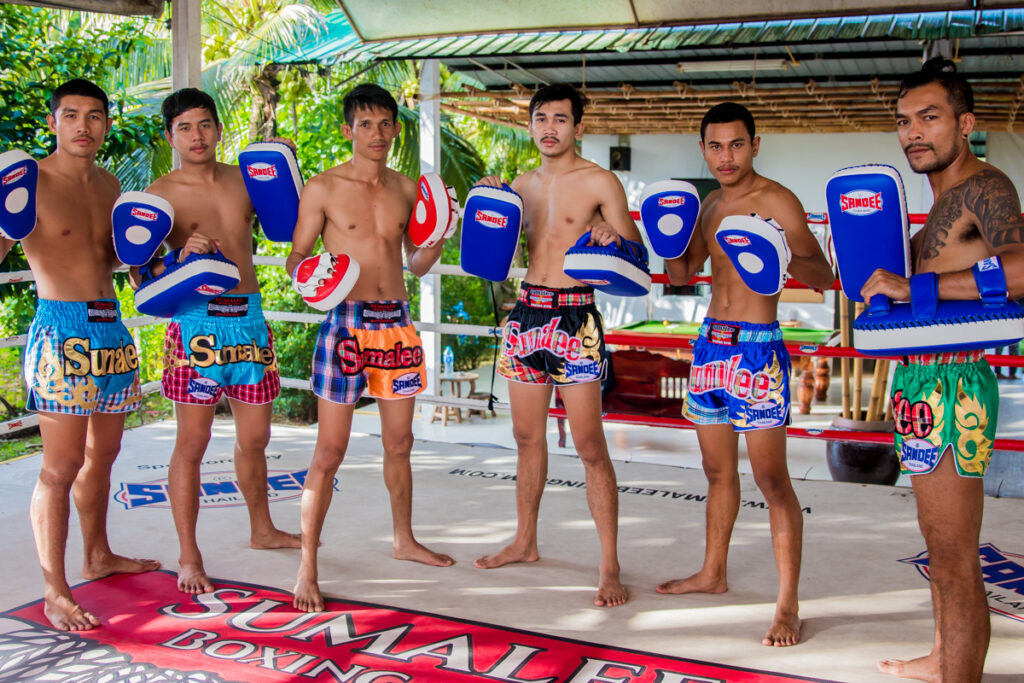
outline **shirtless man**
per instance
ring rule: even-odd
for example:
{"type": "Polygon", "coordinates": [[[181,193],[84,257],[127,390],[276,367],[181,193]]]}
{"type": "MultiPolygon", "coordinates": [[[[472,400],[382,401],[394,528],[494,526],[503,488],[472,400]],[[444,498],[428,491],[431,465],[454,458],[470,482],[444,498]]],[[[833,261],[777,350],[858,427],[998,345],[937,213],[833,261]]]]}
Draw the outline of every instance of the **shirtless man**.
{"type": "MultiPolygon", "coordinates": [[[[617,176],[578,156],[575,140],[582,135],[583,100],[570,85],[559,84],[542,87],[533,97],[529,106],[531,135],[541,154],[541,166],[516,178],[511,186],[523,199],[529,266],[517,303],[504,329],[504,340],[498,370],[508,380],[514,434],[518,450],[516,494],[517,530],[512,542],[498,553],[477,559],[476,567],[490,569],[517,562],[536,562],[539,558],[537,531],[540,502],[547,475],[546,425],[553,386],[557,386],[564,403],[575,448],[585,467],[587,498],[601,544],[598,589],[593,601],[596,606],[615,607],[627,601],[629,595],[621,582],[617,553],[618,495],[615,472],[610,459],[601,421],[601,381],[607,369],[601,317],[594,303],[594,291],[563,272],[564,253],[586,232],[591,230],[592,242],[603,246],[624,238],[640,242],[642,238],[629,214],[626,196],[617,176]],[[524,348],[511,340],[511,336],[552,324],[582,343],[581,359],[569,360],[564,350],[524,348]],[[572,366],[580,365],[580,360],[592,371],[574,373],[572,366]]],[[[501,179],[487,176],[479,183],[501,187],[501,179]]]]}
{"type": "MultiPolygon", "coordinates": [[[[999,392],[993,372],[980,351],[911,356],[896,369],[891,393],[896,416],[902,413],[900,403],[916,406],[920,402],[947,416],[938,441],[937,462],[925,471],[909,471],[917,505],[919,523],[929,555],[930,579],[936,628],[933,649],[928,655],[912,660],[884,660],[878,664],[882,671],[899,677],[950,683],[980,681],[990,636],[989,615],[978,552],[984,500],[983,479],[995,439],[999,392]],[[970,404],[976,427],[952,418],[970,404]],[[936,386],[949,388],[935,393],[936,386]]],[[[1004,173],[973,156],[968,139],[975,123],[972,88],[949,61],[936,58],[902,82],[897,101],[896,122],[899,142],[914,172],[927,174],[935,199],[923,229],[911,240],[914,273],[937,273],[939,299],[976,301],[980,296],[972,266],[995,255],[1000,258],[1010,300],[1024,295],[1024,226],[1017,191],[1004,173]]],[[[861,289],[865,297],[881,293],[897,300],[909,300],[909,280],[878,269],[861,289]]],[[[895,444],[904,464],[903,440],[913,427],[897,418],[895,444]]]]}
{"type": "MultiPolygon", "coordinates": [[[[121,191],[118,179],[95,165],[97,153],[111,127],[108,99],[103,90],[87,80],[71,79],[52,93],[47,124],[56,138],[56,150],[39,163],[37,227],[20,242],[34,276],[39,299],[25,349],[25,378],[29,391],[27,409],[38,411],[43,450],[41,469],[30,504],[30,517],[45,584],[44,615],[59,630],[88,630],[100,622],[74,600],[67,581],[64,560],[72,493],[80,519],[84,544],[83,578],[96,579],[115,573],[134,573],[158,569],[158,561],[125,558],[110,551],[106,523],[111,467],[119,451],[126,414],[137,407],[141,399],[137,353],[131,336],[122,324],[112,278],[115,259],[112,239],[111,210],[121,191]],[[92,357],[98,349],[113,349],[114,367],[92,367],[92,357]]],[[[0,259],[6,256],[15,243],[0,237],[0,259]]]]}
{"type": "Polygon", "coordinates": [[[311,255],[317,239],[322,237],[325,252],[346,254],[360,266],[359,278],[345,301],[329,312],[322,325],[313,357],[312,389],[318,397],[318,437],[301,500],[302,559],[294,592],[294,607],[309,612],[325,609],[318,583],[317,551],[324,520],[332,497],[334,477],[344,457],[349,440],[355,404],[364,391],[378,400],[384,451],[384,479],[389,493],[393,522],[393,558],[446,567],[455,563],[451,557],[431,551],[416,540],[412,528],[412,476],[410,456],[413,443],[412,422],[416,394],[425,388],[426,373],[421,342],[411,322],[403,276],[403,247],[410,273],[424,276],[441,255],[443,240],[430,248],[414,248],[406,227],[417,194],[417,182],[386,167],[389,151],[400,130],[395,99],[385,90],[374,84],[361,84],[346,95],[343,102],[345,122],[341,131],[352,143],[352,159],[312,178],[303,190],[292,249],[286,263],[287,272],[294,273],[301,261],[311,255]],[[412,353],[394,353],[395,364],[384,362],[385,352],[399,346],[412,353]]]}
{"type": "Polygon", "coordinates": [[[777,321],[778,294],[764,297],[750,290],[713,236],[725,216],[755,214],[777,220],[793,254],[788,273],[801,282],[824,290],[834,282],[832,271],[806,223],[804,209],[792,191],[754,171],[753,164],[760,145],[749,110],[735,103],[724,103],[711,108],[702,119],[700,148],[710,172],[722,187],[705,198],[689,248],[680,258],[665,261],[672,284],[686,284],[710,255],[712,271],[712,298],[696,344],[684,415],[694,422],[709,486],[706,516],[706,549],[702,569],[692,576],[662,583],[657,592],[676,594],[696,592],[721,593],[727,590],[726,566],[730,539],[740,504],[737,432],[743,432],[755,481],[769,505],[771,536],[780,582],[774,618],[762,642],[770,646],[789,646],[799,642],[798,591],[803,525],[801,509],[790,481],[786,459],[786,425],[790,422],[789,359],[777,321]],[[761,406],[766,399],[753,397],[740,386],[722,386],[720,373],[700,372],[705,365],[736,358],[750,373],[765,373],[770,380],[768,401],[778,406],[771,416],[750,418],[747,412],[755,403],[761,406]]]}
{"type": "Polygon", "coordinates": [[[169,466],[169,493],[180,549],[177,587],[184,593],[212,592],[215,588],[206,573],[196,537],[200,487],[200,466],[210,439],[216,404],[226,393],[235,423],[236,441],[234,452],[235,471],[249,512],[251,548],[299,548],[299,536],[278,530],[271,520],[268,503],[265,449],[269,442],[272,403],[281,390],[272,336],[263,316],[260,289],[252,259],[252,220],[254,211],[237,166],[216,162],[216,150],[222,130],[213,98],[198,89],[186,88],[171,94],[162,104],[166,140],[179,155],[181,167],[155,181],[146,191],[164,198],[173,206],[175,221],[166,243],[172,249],[181,248],[180,261],[192,253],[220,251],[240,268],[240,284],[231,291],[172,319],[166,334],[162,394],[176,405],[177,435],[169,466]],[[213,334],[211,349],[254,344],[269,351],[253,361],[240,358],[234,363],[204,367],[196,362],[209,355],[205,348],[200,359],[190,351],[192,338],[213,334]]]}

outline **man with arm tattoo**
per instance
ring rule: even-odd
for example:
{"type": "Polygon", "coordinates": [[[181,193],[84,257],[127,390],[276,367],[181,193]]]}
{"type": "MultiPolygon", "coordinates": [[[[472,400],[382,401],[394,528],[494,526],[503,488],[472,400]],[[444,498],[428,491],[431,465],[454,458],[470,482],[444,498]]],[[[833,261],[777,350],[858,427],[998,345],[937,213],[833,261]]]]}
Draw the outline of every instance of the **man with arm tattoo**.
{"type": "MultiPolygon", "coordinates": [[[[920,527],[927,546],[936,630],[931,653],[913,660],[884,660],[878,664],[882,671],[899,677],[950,683],[980,681],[990,636],[989,616],[978,552],[984,497],[982,479],[993,449],[999,396],[995,377],[981,351],[911,355],[895,371],[892,400],[897,424],[896,444],[902,458],[903,432],[938,443],[937,459],[924,471],[911,472],[920,527]],[[909,433],[899,415],[929,415],[909,433]]],[[[926,174],[936,199],[923,228],[911,241],[915,273],[936,273],[939,300],[977,300],[988,285],[982,271],[1002,270],[1010,300],[1024,295],[1024,226],[1018,194],[1006,174],[973,156],[968,140],[975,123],[972,88],[948,60],[934,59],[902,82],[898,97],[896,119],[899,141],[914,172],[926,174]]],[[[911,298],[908,279],[877,269],[861,290],[866,300],[878,293],[903,302],[911,298]]]]}

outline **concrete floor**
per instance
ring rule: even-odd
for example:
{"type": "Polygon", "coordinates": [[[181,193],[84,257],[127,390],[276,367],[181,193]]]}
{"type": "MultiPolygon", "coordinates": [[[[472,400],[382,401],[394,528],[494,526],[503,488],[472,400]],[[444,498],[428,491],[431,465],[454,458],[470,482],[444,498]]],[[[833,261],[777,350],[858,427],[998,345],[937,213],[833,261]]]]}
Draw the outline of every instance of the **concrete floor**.
{"type": "MultiPolygon", "coordinates": [[[[919,656],[930,649],[933,633],[928,582],[908,560],[925,551],[916,523],[913,494],[909,489],[824,482],[821,443],[792,443],[794,485],[806,513],[801,591],[804,642],[793,648],[766,648],[759,643],[772,614],[777,582],[763,500],[749,475],[741,476],[744,502],[736,525],[730,557],[730,591],[720,595],[662,596],[652,590],[658,583],[697,571],[703,553],[705,480],[701,471],[684,466],[698,457],[692,432],[610,427],[608,431],[620,490],[620,558],[631,601],[611,610],[592,606],[599,548],[586,503],[582,466],[568,449],[553,452],[541,515],[540,562],[486,571],[473,568],[472,560],[502,547],[515,531],[514,481],[502,478],[515,472],[508,417],[444,426],[416,416],[414,527],[420,541],[457,559],[455,567],[440,569],[391,559],[391,519],[381,473],[379,423],[372,410],[360,411],[323,534],[320,571],[323,591],[330,596],[427,612],[579,640],[750,669],[844,681],[886,681],[874,668],[879,658],[919,656]]],[[[158,559],[174,570],[177,552],[170,510],[164,505],[122,505],[123,490],[164,479],[176,428],[170,420],[128,431],[113,475],[109,524],[112,544],[119,552],[158,559]]],[[[248,549],[246,509],[228,495],[208,499],[199,516],[199,540],[210,576],[291,590],[299,558],[296,551],[259,551],[248,549]]],[[[26,513],[40,458],[33,456],[1,465],[0,528],[0,572],[5,578],[0,610],[39,599],[43,590],[26,513]]],[[[985,681],[1024,681],[1024,596],[990,583],[994,606],[1012,615],[992,614],[993,633],[985,681]]],[[[988,498],[981,541],[1002,551],[1009,562],[1024,565],[1024,499],[988,498]]],[[[308,466],[317,430],[275,425],[267,454],[270,473],[285,477],[308,466]]],[[[232,423],[217,421],[204,466],[204,480],[231,479],[232,423]]],[[[300,504],[293,488],[273,491],[272,514],[282,528],[297,530],[300,504]]],[[[73,519],[67,554],[71,583],[80,582],[81,540],[73,519]]]]}

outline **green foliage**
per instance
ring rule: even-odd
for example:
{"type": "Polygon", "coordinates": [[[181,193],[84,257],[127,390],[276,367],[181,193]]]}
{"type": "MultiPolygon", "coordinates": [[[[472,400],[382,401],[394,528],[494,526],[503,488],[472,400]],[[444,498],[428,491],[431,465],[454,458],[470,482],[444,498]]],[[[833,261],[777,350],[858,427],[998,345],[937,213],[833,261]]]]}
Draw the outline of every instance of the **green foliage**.
{"type": "MultiPolygon", "coordinates": [[[[317,323],[300,323],[281,321],[270,321],[281,378],[304,379],[310,377],[313,352],[319,327],[317,323]]],[[[264,310],[271,311],[313,312],[305,305],[300,296],[292,287],[290,278],[281,266],[256,266],[257,274],[261,284],[262,303],[264,310]]],[[[316,397],[309,391],[289,389],[283,389],[280,397],[274,403],[274,412],[290,419],[308,422],[316,419],[316,397]]],[[[291,249],[289,244],[271,242],[260,237],[258,250],[261,255],[286,257],[291,249]]]]}
{"type": "MultiPolygon", "coordinates": [[[[375,81],[396,95],[402,131],[393,148],[390,166],[415,179],[419,174],[418,74],[422,63],[410,61],[339,64],[328,67],[301,65],[267,65],[267,55],[287,51],[325,28],[323,13],[336,8],[335,0],[207,0],[203,5],[204,89],[214,97],[225,129],[218,157],[231,163],[268,111],[276,118],[276,133],[296,141],[302,173],[308,178],[350,158],[352,145],[341,133],[343,96],[359,82],[375,81]],[[270,87],[271,105],[262,99],[270,87]],[[262,78],[262,92],[254,86],[262,78]]],[[[17,146],[39,157],[50,152],[54,143],[44,123],[51,89],[71,77],[87,77],[111,93],[113,129],[100,153],[100,162],[118,176],[124,189],[141,189],[170,169],[170,150],[162,138],[162,123],[156,115],[160,101],[170,92],[170,39],[165,25],[158,21],[0,5],[0,149],[17,146]]],[[[540,158],[527,133],[445,113],[441,124],[442,175],[463,200],[478,178],[491,173],[510,180],[536,165],[540,158]]],[[[500,307],[515,291],[511,284],[493,285],[475,278],[444,276],[441,321],[495,326],[492,286],[500,307]]],[[[308,378],[318,325],[271,321],[282,377],[308,378]]],[[[0,285],[0,336],[24,333],[34,311],[34,288],[30,284],[0,285]]],[[[257,266],[265,310],[309,312],[280,266],[257,266]]],[[[140,365],[143,382],[160,378],[165,324],[132,329],[140,350],[140,365]]],[[[458,368],[468,368],[492,356],[494,339],[445,335],[441,344],[454,347],[458,368]]],[[[305,421],[315,419],[316,399],[307,391],[285,389],[275,405],[276,416],[305,421]]],[[[21,406],[20,349],[0,349],[0,397],[11,396],[21,406]]],[[[137,315],[130,290],[119,273],[114,279],[125,318],[137,315]]],[[[405,277],[413,317],[420,318],[420,280],[407,273],[405,277]]],[[[287,256],[290,246],[253,237],[259,254],[287,256]]],[[[169,415],[170,404],[158,396],[148,397],[145,415],[169,415]]],[[[458,233],[443,247],[442,263],[459,263],[458,233]]],[[[27,269],[18,247],[0,265],[0,270],[27,269]]],[[[444,90],[462,88],[463,78],[441,69],[444,90]]]]}
{"type": "MultiPolygon", "coordinates": [[[[0,337],[9,337],[25,333],[34,314],[36,302],[34,287],[26,283],[0,286],[0,337]]],[[[21,347],[0,348],[0,419],[11,419],[22,413],[26,397],[22,377],[23,352],[21,347]]],[[[21,267],[10,268],[10,270],[20,270],[28,267],[23,262],[23,255],[21,267]]],[[[12,260],[13,252],[8,257],[8,261],[12,260]]],[[[6,267],[1,270],[7,271],[6,267]]]]}
{"type": "MultiPolygon", "coordinates": [[[[116,81],[117,73],[131,56],[144,55],[153,43],[151,37],[139,28],[138,22],[124,21],[99,28],[82,19],[82,15],[3,4],[0,8],[0,24],[3,28],[0,44],[0,109],[5,113],[0,119],[0,148],[20,148],[38,158],[48,155],[54,149],[54,141],[45,124],[45,117],[49,112],[49,96],[58,85],[73,78],[88,78],[104,88],[110,96],[113,128],[99,154],[99,162],[106,166],[116,165],[133,153],[138,160],[150,156],[137,151],[151,148],[161,133],[158,117],[139,111],[140,103],[128,95],[123,83],[116,81]]],[[[140,184],[125,189],[139,189],[140,184]]]]}

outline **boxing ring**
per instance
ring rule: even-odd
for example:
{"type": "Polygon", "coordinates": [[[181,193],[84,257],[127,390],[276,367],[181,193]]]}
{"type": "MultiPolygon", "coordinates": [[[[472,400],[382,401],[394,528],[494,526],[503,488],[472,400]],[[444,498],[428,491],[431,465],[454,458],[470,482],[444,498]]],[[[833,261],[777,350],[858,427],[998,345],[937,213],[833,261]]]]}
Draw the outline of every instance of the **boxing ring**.
{"type": "MultiPolygon", "coordinates": [[[[683,350],[692,347],[693,337],[684,335],[632,335],[624,332],[608,331],[605,336],[606,344],[666,350],[683,350]]],[[[788,436],[796,438],[873,443],[891,443],[892,433],[830,429],[803,429],[791,426],[787,428],[788,436]]],[[[900,360],[896,357],[868,356],[849,346],[785,343],[790,355],[818,358],[828,358],[900,360]]],[[[500,338],[501,328],[482,325],[455,323],[416,322],[419,333],[446,334],[500,338]]],[[[485,400],[447,397],[425,392],[417,396],[419,402],[462,409],[508,411],[508,405],[485,400]]],[[[606,421],[685,429],[692,429],[694,424],[685,418],[649,417],[609,412],[603,417],[606,421]]],[[[281,311],[263,311],[267,320],[297,323],[318,324],[326,318],[325,314],[281,311]]],[[[0,422],[0,434],[10,434],[38,425],[36,415],[28,415],[0,422]]],[[[989,354],[985,357],[993,367],[1024,368],[1024,357],[989,354]]],[[[997,450],[1024,452],[1024,439],[997,438],[993,447],[997,450]]],[[[125,319],[124,324],[131,329],[162,323],[164,319],[144,315],[125,319]]],[[[0,274],[0,284],[6,284],[33,281],[31,270],[0,274]]],[[[435,275],[470,276],[457,265],[435,264],[429,273],[435,275]]],[[[310,390],[309,379],[281,377],[282,388],[310,390]]],[[[254,265],[284,267],[285,258],[281,257],[254,255],[254,265]]],[[[26,339],[25,334],[0,338],[0,348],[23,346],[26,339]]],[[[828,224],[827,214],[808,213],[808,224],[828,224]]],[[[159,381],[151,381],[142,386],[144,395],[159,391],[159,381]]],[[[688,281],[688,285],[711,284],[711,277],[698,275],[688,281]]],[[[808,289],[807,285],[789,278],[785,285],[786,289],[808,289]]],[[[926,214],[909,214],[911,224],[921,224],[927,219],[926,214]]],[[[652,274],[654,284],[669,284],[668,275],[652,274]]],[[[551,417],[565,418],[564,410],[552,407],[551,417]]],[[[513,269],[510,277],[523,278],[525,269],[513,269]]],[[[837,279],[830,290],[837,291],[841,289],[837,279]]],[[[632,218],[640,219],[635,211],[632,218]]]]}
{"type": "MultiPolygon", "coordinates": [[[[221,592],[204,607],[176,592],[172,573],[85,581],[78,574],[82,541],[75,531],[68,536],[68,576],[81,603],[101,614],[105,627],[86,634],[56,635],[40,622],[38,600],[43,591],[27,516],[38,455],[2,464],[7,495],[0,499],[0,543],[26,551],[4,553],[0,568],[6,579],[0,618],[0,681],[24,680],[24,661],[55,680],[74,680],[69,671],[130,672],[140,680],[509,681],[627,680],[667,683],[689,681],[892,680],[874,670],[879,658],[916,656],[927,651],[933,636],[926,561],[911,490],[809,480],[794,471],[794,484],[806,517],[801,592],[804,641],[796,648],[764,648],[759,642],[773,612],[776,584],[765,504],[748,471],[741,473],[742,503],[730,554],[730,591],[723,595],[663,596],[652,591],[658,583],[697,570],[703,548],[706,483],[700,470],[635,457],[614,461],[620,492],[620,560],[631,601],[612,611],[591,606],[599,550],[586,502],[582,467],[569,451],[553,449],[541,515],[540,562],[486,571],[473,568],[471,560],[506,544],[514,531],[515,450],[507,444],[453,442],[456,430],[419,424],[413,455],[415,532],[422,542],[457,559],[455,567],[444,569],[391,560],[391,528],[382,476],[377,414],[357,409],[349,448],[324,529],[320,572],[331,619],[342,619],[349,633],[402,632],[402,642],[371,641],[360,648],[300,637],[300,628],[272,632],[251,610],[272,605],[286,621],[298,618],[288,606],[299,556],[293,551],[255,551],[244,544],[245,508],[231,470],[233,423],[217,419],[202,468],[202,498],[198,534],[208,570],[221,592]]],[[[177,429],[171,419],[127,431],[112,477],[109,528],[114,549],[175,566],[175,538],[166,493],[167,465],[177,429]]],[[[979,556],[984,568],[994,631],[985,680],[1013,680],[1024,671],[1018,647],[1024,632],[1024,549],[1018,537],[1024,499],[988,498],[979,556]]],[[[282,529],[298,528],[298,498],[317,428],[274,425],[267,455],[272,516],[282,529]]],[[[793,438],[889,441],[892,435],[791,428],[793,438]]],[[[490,326],[426,323],[420,332],[493,336],[500,331],[490,326]]],[[[607,414],[605,420],[684,429],[693,426],[683,419],[607,414]]],[[[795,344],[790,352],[818,357],[859,357],[851,348],[795,344]]],[[[322,314],[267,311],[267,319],[316,324],[322,314]]],[[[484,409],[486,401],[420,395],[422,402],[484,409]]],[[[654,348],[651,338],[612,331],[607,343],[654,348]]],[[[658,346],[684,350],[690,339],[666,335],[658,346]]],[[[2,423],[4,433],[30,426],[33,415],[2,423]]],[[[132,330],[163,321],[142,315],[124,321],[132,330]]],[[[669,447],[700,457],[692,436],[669,447]]],[[[1020,439],[998,439],[996,448],[1024,451],[1020,439]]],[[[305,378],[281,378],[283,387],[309,389],[305,378]]],[[[505,416],[482,429],[512,431],[505,416]]],[[[283,258],[256,256],[258,265],[281,266],[283,258]]],[[[441,265],[431,272],[459,276],[458,266],[441,265]]],[[[1020,359],[996,356],[994,364],[1022,366],[1020,359]]],[[[30,272],[3,275],[6,282],[31,279],[30,272]]],[[[18,346],[24,337],[0,339],[0,347],[18,346]]],[[[611,449],[621,449],[620,435],[608,436],[611,449]]],[[[158,382],[149,382],[143,391],[159,391],[158,382]]]]}

